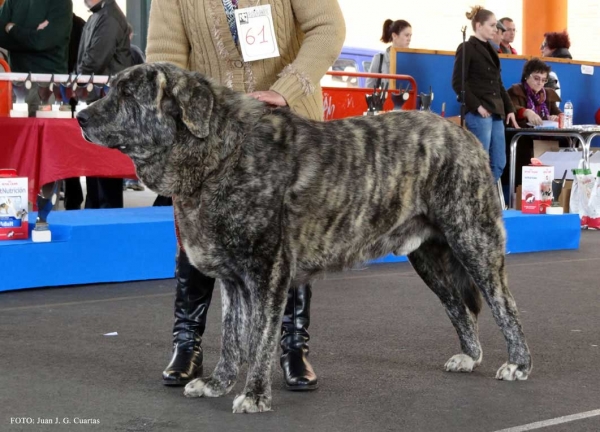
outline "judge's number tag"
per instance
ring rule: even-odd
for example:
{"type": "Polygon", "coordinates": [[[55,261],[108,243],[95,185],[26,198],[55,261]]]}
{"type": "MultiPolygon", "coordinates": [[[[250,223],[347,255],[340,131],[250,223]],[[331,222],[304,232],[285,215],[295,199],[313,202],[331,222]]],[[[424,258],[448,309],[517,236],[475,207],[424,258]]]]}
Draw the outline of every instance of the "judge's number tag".
{"type": "Polygon", "coordinates": [[[270,5],[262,5],[260,6],[239,9],[235,11],[235,17],[240,45],[244,61],[248,62],[280,56],[275,36],[274,28],[270,5]]]}

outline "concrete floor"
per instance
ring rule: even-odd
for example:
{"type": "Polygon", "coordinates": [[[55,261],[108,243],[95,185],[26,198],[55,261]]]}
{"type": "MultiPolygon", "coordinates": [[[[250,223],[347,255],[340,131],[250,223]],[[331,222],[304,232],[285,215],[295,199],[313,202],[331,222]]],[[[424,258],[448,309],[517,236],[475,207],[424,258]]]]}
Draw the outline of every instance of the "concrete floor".
{"type": "MultiPolygon", "coordinates": [[[[583,232],[581,250],[508,256],[509,283],[520,310],[535,366],[529,381],[513,383],[494,380],[495,371],[506,359],[506,346],[486,306],[479,320],[484,362],[473,374],[452,374],[443,371],[444,362],[459,351],[457,337],[439,301],[407,264],[375,265],[361,271],[334,274],[316,283],[313,299],[311,333],[311,360],[320,378],[320,389],[306,394],[284,391],[279,366],[274,369],[273,412],[257,415],[232,415],[233,396],[242,389],[242,382],[226,397],[215,399],[186,399],[181,388],[163,387],[159,377],[169,358],[174,282],[169,280],[0,293],[0,431],[60,431],[83,430],[106,431],[423,431],[490,432],[549,419],[600,409],[600,232],[583,232]],[[69,420],[96,419],[100,424],[22,425],[10,424],[17,417],[69,420]],[[114,331],[119,336],[103,336],[114,331]]],[[[210,372],[217,361],[220,342],[220,297],[216,291],[204,340],[206,372],[210,372]]],[[[600,431],[600,415],[542,429],[546,431],[600,431]]]]}

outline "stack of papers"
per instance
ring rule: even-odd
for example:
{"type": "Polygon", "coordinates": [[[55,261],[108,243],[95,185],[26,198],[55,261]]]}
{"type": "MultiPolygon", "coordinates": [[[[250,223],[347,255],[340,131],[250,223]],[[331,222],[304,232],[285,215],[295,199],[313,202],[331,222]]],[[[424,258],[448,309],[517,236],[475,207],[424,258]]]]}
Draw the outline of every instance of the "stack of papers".
{"type": "Polygon", "coordinates": [[[529,123],[526,123],[530,126],[532,126],[535,128],[558,128],[558,123],[557,121],[543,120],[542,123],[542,125],[537,125],[535,126],[529,123]]]}

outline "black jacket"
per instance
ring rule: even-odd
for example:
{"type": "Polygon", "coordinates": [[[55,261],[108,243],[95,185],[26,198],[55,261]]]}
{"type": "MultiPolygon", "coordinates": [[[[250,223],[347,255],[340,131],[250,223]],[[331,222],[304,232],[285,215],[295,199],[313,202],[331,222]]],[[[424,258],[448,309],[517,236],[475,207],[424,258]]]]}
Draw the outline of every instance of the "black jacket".
{"type": "Polygon", "coordinates": [[[572,59],[572,56],[570,52],[567,48],[556,48],[549,57],[557,58],[572,59]]]}
{"type": "Polygon", "coordinates": [[[104,0],[91,9],[93,13],[84,27],[78,51],[77,72],[81,74],[113,75],[132,65],[128,27],[126,18],[114,0],[104,0]]]}
{"type": "Polygon", "coordinates": [[[69,73],[76,71],[78,51],[80,42],[84,27],[86,23],[82,18],[74,14],[73,14],[71,34],[69,44],[68,67],[69,73]]]}
{"type": "Polygon", "coordinates": [[[7,49],[10,53],[10,64],[12,72],[53,73],[67,73],[68,48],[72,22],[72,0],[6,0],[4,4],[0,9],[0,47],[7,49]],[[46,20],[50,23],[43,29],[37,30],[38,25],[46,20]],[[8,34],[5,30],[5,26],[10,22],[15,24],[8,34]]]}
{"type": "Polygon", "coordinates": [[[137,45],[131,44],[130,48],[131,52],[132,59],[133,65],[137,65],[144,64],[145,62],[145,56],[143,52],[137,45]]]}
{"type": "Polygon", "coordinates": [[[501,77],[500,59],[491,45],[472,36],[466,43],[466,51],[462,44],[457,48],[452,78],[452,86],[457,95],[461,96],[462,64],[462,59],[465,54],[465,96],[466,108],[468,112],[477,113],[477,108],[481,105],[489,112],[503,117],[514,111],[512,103],[503,85],[501,77]]]}

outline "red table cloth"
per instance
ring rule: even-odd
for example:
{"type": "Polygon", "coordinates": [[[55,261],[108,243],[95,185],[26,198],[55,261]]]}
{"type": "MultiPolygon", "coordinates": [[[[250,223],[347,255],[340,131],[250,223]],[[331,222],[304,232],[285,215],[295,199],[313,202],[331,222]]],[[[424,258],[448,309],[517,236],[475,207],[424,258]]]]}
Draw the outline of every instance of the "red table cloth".
{"type": "Polygon", "coordinates": [[[77,120],[71,119],[4,118],[0,118],[0,168],[15,168],[19,177],[28,177],[29,187],[29,200],[35,203],[35,199],[42,185],[71,177],[90,176],[120,178],[136,178],[134,166],[130,158],[115,149],[109,149],[86,142],[83,138],[77,120]]]}

